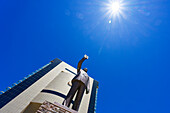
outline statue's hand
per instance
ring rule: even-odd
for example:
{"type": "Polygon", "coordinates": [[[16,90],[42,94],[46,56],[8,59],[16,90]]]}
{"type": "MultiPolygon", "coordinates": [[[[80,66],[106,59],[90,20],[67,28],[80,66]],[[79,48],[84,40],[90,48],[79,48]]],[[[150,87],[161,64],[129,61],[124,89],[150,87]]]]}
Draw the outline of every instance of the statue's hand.
{"type": "Polygon", "coordinates": [[[90,58],[85,54],[84,57],[86,59],[90,58]]]}
{"type": "Polygon", "coordinates": [[[72,86],[72,84],[70,80],[68,83],[69,86],[72,86]]]}

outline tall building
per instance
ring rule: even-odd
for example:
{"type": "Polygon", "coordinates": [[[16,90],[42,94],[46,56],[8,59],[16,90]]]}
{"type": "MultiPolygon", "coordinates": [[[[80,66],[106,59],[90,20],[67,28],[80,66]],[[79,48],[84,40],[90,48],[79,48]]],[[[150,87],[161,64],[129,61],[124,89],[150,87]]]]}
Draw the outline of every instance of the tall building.
{"type": "MultiPolygon", "coordinates": [[[[25,79],[18,82],[20,83],[15,83],[12,87],[8,87],[8,88],[9,89],[4,92],[1,91],[0,100],[0,113],[32,113],[37,111],[37,110],[44,101],[48,101],[53,103],[56,102],[61,104],[66,96],[70,88],[69,82],[76,74],[77,70],[73,67],[66,63],[56,58],[46,65],[24,78],[25,79]]],[[[90,78],[90,93],[88,94],[84,94],[81,104],[80,103],[79,113],[94,113],[95,111],[97,95],[98,86],[98,82],[92,78],[90,78]]]]}

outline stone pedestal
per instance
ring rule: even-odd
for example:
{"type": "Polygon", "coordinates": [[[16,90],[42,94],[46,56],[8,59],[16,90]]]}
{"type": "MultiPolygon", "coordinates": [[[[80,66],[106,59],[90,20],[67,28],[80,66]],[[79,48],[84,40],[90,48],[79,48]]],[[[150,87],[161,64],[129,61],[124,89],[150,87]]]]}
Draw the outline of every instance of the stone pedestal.
{"type": "Polygon", "coordinates": [[[76,111],[71,109],[56,102],[52,103],[47,101],[45,101],[39,108],[36,113],[79,113],[76,111]]]}

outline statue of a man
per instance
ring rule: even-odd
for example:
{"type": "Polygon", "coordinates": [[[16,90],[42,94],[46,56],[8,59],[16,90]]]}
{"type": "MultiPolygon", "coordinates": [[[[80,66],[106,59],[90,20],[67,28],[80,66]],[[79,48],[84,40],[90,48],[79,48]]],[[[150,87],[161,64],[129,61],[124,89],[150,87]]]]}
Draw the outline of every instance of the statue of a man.
{"type": "Polygon", "coordinates": [[[77,68],[77,75],[73,78],[71,82],[72,82],[72,85],[65,99],[62,104],[68,107],[69,107],[72,100],[76,92],[77,92],[77,93],[72,109],[76,110],[77,111],[78,111],[83,95],[83,94],[86,88],[86,94],[88,94],[89,93],[90,85],[89,77],[87,73],[87,68],[84,68],[82,71],[81,67],[83,62],[87,59],[89,58],[87,57],[89,56],[85,55],[84,56],[79,62],[77,68]]]}

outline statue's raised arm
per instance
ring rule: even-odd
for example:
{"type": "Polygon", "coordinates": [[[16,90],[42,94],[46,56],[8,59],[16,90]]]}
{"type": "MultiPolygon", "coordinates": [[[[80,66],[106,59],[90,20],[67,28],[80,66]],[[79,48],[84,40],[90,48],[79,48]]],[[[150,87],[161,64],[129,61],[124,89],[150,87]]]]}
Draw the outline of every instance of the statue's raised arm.
{"type": "Polygon", "coordinates": [[[83,58],[78,62],[77,71],[77,73],[80,71],[82,64],[85,60],[89,58],[86,54],[85,54],[83,58]]]}

